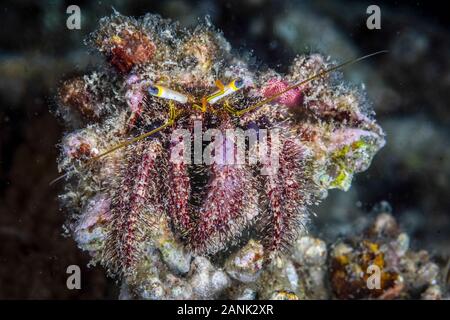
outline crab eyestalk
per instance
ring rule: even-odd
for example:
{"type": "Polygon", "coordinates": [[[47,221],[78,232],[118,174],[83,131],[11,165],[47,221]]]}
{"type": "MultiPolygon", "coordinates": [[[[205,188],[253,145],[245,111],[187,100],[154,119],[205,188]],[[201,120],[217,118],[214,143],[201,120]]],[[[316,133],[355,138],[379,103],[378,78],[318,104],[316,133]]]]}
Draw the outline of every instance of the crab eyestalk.
{"type": "Polygon", "coordinates": [[[171,89],[158,85],[150,85],[147,90],[150,95],[161,98],[176,101],[182,104],[184,104],[188,102],[188,96],[186,95],[171,89]]]}
{"type": "Polygon", "coordinates": [[[239,78],[237,79],[232,81],[228,84],[224,86],[225,85],[218,85],[220,86],[219,90],[215,92],[206,98],[206,100],[210,105],[214,104],[225,97],[226,97],[244,88],[244,83],[243,79],[239,78]]]}

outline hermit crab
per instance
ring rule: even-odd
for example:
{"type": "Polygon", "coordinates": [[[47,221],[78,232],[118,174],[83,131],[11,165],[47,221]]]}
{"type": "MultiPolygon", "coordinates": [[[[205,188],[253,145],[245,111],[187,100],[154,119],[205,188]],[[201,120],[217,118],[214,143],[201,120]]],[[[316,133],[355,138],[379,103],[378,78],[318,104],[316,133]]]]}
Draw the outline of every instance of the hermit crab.
{"type": "Polygon", "coordinates": [[[113,276],[128,276],[136,274],[149,245],[159,241],[161,233],[168,232],[188,250],[198,255],[214,256],[240,246],[251,238],[263,242],[268,260],[287,249],[294,239],[307,228],[310,207],[326,196],[326,191],[331,188],[348,189],[354,173],[367,169],[373,156],[384,145],[384,134],[373,118],[373,113],[361,89],[346,85],[336,70],[379,53],[375,53],[337,65],[318,54],[296,57],[287,75],[282,75],[271,69],[256,70],[234,55],[228,42],[207,20],[193,30],[183,29],[175,23],[150,14],[138,19],[115,14],[101,20],[99,29],[87,39],[87,43],[103,55],[105,64],[89,74],[64,81],[58,92],[58,111],[70,130],[62,139],[59,166],[66,184],[61,199],[69,214],[67,225],[80,247],[90,252],[94,261],[103,264],[113,276]]]}

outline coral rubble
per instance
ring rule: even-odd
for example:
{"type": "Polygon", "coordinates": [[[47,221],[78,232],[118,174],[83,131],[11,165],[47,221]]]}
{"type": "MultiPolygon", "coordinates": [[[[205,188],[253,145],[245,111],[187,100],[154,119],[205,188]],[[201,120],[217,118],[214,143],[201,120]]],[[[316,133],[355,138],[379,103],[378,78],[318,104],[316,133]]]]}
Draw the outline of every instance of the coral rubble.
{"type": "Polygon", "coordinates": [[[333,244],[329,259],[330,269],[330,282],[333,294],[336,298],[345,299],[378,298],[383,299],[410,298],[441,299],[441,286],[445,288],[443,276],[438,265],[430,259],[428,252],[424,251],[414,251],[409,248],[409,236],[400,230],[395,220],[391,215],[384,213],[378,216],[362,235],[354,236],[349,239],[341,240],[333,244]],[[370,278],[374,273],[376,267],[379,271],[379,285],[375,286],[369,284],[370,278]]]}

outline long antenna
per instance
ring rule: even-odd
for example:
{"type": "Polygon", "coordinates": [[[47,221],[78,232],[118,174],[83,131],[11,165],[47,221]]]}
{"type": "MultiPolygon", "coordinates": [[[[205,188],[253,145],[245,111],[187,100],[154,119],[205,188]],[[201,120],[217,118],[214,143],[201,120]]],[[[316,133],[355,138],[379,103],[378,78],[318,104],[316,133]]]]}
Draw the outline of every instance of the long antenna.
{"type": "MultiPolygon", "coordinates": [[[[386,50],[381,50],[358,58],[349,60],[343,63],[322,71],[302,81],[292,85],[281,91],[247,108],[236,111],[235,115],[240,116],[254,110],[274,100],[289,91],[321,77],[329,73],[347,66],[354,64],[358,62],[377,55],[389,52],[386,50]]],[[[153,130],[118,144],[112,148],[90,159],[86,163],[87,165],[119,149],[127,146],[144,139],[160,131],[173,124],[177,115],[175,110],[172,105],[169,112],[169,119],[172,119],[163,125],[153,130]]],[[[50,182],[50,186],[65,177],[70,173],[70,171],[50,182]]]]}
{"type": "Polygon", "coordinates": [[[381,50],[358,58],[349,60],[343,63],[322,71],[302,81],[292,85],[281,91],[247,108],[237,111],[235,115],[240,116],[246,113],[254,110],[274,100],[289,91],[321,77],[331,72],[336,70],[353,64],[363,60],[383,53],[387,53],[387,50],[381,50]]]}
{"type": "Polygon", "coordinates": [[[129,140],[127,140],[118,144],[112,148],[88,160],[87,164],[89,164],[119,149],[127,146],[144,139],[164,129],[171,124],[167,123],[165,123],[165,124],[153,130],[133,138],[129,140]]]}
{"type": "MultiPolygon", "coordinates": [[[[86,166],[105,156],[119,149],[127,146],[146,138],[164,129],[170,125],[172,124],[170,122],[166,122],[165,124],[153,130],[133,138],[129,140],[127,140],[118,144],[112,148],[90,159],[86,162],[86,166]]],[[[70,174],[71,171],[68,171],[68,172],[51,181],[48,185],[52,185],[70,174]]]]}

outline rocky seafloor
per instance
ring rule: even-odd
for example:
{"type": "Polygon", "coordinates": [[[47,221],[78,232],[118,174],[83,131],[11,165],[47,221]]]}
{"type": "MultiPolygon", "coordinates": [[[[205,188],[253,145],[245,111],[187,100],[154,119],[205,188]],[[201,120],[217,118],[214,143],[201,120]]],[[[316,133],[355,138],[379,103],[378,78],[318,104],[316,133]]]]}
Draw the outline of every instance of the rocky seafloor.
{"type": "Polygon", "coordinates": [[[387,213],[379,213],[365,228],[363,232],[338,239],[333,243],[327,243],[322,239],[311,236],[299,237],[288,254],[278,258],[269,265],[264,264],[264,247],[257,241],[251,240],[243,247],[220,261],[216,261],[200,256],[193,256],[185,251],[173,241],[165,240],[159,248],[149,247],[145,267],[145,279],[136,286],[131,287],[124,283],[121,288],[119,299],[231,299],[242,300],[265,299],[285,300],[314,299],[420,299],[434,300],[450,298],[448,288],[449,266],[435,261],[426,250],[416,250],[410,247],[410,238],[398,225],[393,216],[387,213]]]}

